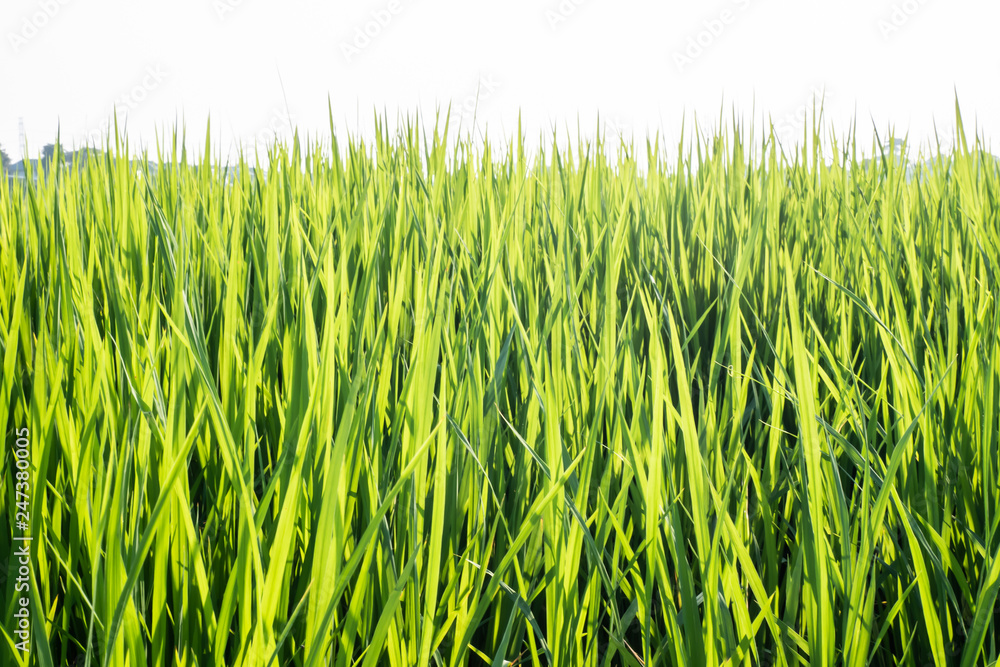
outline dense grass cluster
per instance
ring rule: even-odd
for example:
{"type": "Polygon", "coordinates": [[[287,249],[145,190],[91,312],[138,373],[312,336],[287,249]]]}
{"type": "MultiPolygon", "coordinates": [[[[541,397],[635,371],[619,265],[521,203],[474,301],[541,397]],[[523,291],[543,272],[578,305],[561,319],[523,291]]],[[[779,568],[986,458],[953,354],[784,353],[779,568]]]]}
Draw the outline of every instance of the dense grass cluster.
{"type": "MultiPolygon", "coordinates": [[[[393,135],[381,124],[375,144],[276,146],[265,170],[222,175],[209,152],[193,167],[175,140],[137,170],[121,144],[0,189],[0,429],[3,433],[0,555],[12,552],[15,430],[31,433],[32,663],[56,665],[674,665],[995,665],[1000,654],[999,330],[1000,172],[978,142],[939,156],[911,178],[893,155],[863,164],[850,141],[824,162],[817,140],[790,157],[742,127],[700,140],[669,165],[653,142],[644,146],[649,167],[640,173],[630,149],[587,140],[561,151],[554,142],[529,160],[519,135],[498,153],[420,131],[416,122],[393,135]]],[[[13,664],[14,561],[4,556],[0,576],[4,632],[1,663],[13,664]]]]}

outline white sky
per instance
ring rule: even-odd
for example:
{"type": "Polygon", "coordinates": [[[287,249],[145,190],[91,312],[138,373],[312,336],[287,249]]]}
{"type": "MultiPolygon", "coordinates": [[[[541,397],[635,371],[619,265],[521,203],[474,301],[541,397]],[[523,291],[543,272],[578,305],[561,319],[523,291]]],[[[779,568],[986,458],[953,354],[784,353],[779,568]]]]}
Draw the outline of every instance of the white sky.
{"type": "Polygon", "coordinates": [[[203,152],[206,122],[211,113],[213,145],[225,155],[233,146],[288,136],[289,120],[310,136],[329,139],[328,97],[339,134],[345,129],[370,134],[375,109],[394,118],[417,111],[432,120],[436,106],[471,104],[480,89],[476,123],[498,139],[515,131],[519,111],[531,137],[554,124],[575,136],[578,119],[585,133],[592,132],[599,110],[611,136],[620,131],[644,140],[647,131],[658,131],[674,144],[685,116],[710,125],[734,110],[748,120],[769,113],[787,142],[800,135],[802,114],[817,90],[826,92],[825,114],[840,135],[856,117],[859,137],[870,143],[873,126],[881,132],[891,125],[919,142],[933,137],[935,120],[942,138],[952,136],[956,90],[967,130],[995,139],[1000,128],[1000,3],[995,0],[717,0],[706,2],[619,0],[365,0],[350,3],[297,0],[0,0],[0,143],[14,159],[20,158],[19,120],[33,155],[61,129],[66,144],[100,133],[114,108],[127,121],[131,140],[155,146],[155,134],[185,123],[191,152],[203,152]]]}

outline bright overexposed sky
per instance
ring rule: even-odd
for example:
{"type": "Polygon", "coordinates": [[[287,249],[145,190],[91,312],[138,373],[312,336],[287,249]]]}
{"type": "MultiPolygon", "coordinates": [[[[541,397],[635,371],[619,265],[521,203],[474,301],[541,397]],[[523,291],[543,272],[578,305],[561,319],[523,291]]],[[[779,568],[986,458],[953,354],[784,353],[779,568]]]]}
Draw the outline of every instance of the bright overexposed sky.
{"type": "Polygon", "coordinates": [[[21,127],[33,155],[60,131],[65,143],[78,145],[101,137],[114,110],[134,143],[155,147],[156,134],[184,124],[190,151],[202,152],[210,116],[213,146],[224,156],[237,147],[289,136],[291,126],[312,137],[329,139],[328,100],[337,130],[371,134],[375,111],[392,119],[419,111],[425,121],[452,102],[454,117],[500,139],[516,131],[518,115],[531,136],[555,127],[562,133],[592,132],[599,112],[608,135],[624,134],[642,140],[649,131],[675,142],[685,117],[710,126],[735,112],[747,120],[771,117],[785,142],[801,136],[803,116],[817,94],[825,92],[825,115],[839,135],[855,120],[860,139],[891,127],[917,141],[952,135],[956,93],[968,131],[996,138],[1000,129],[1000,2],[993,0],[723,0],[704,2],[633,0],[364,0],[353,2],[285,0],[0,0],[0,143],[15,160],[22,156],[21,127]]]}

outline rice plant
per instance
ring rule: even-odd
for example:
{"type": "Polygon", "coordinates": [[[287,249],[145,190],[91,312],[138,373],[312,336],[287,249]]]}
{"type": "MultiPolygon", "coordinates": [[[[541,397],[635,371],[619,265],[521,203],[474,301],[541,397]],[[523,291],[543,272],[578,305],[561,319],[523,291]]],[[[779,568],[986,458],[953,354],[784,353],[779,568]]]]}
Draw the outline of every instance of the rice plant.
{"type": "Polygon", "coordinates": [[[356,137],[282,143],[224,173],[208,142],[195,165],[177,134],[135,163],[122,139],[0,188],[0,429],[3,433],[0,541],[4,665],[481,665],[511,666],[800,665],[996,665],[1000,654],[1000,481],[1000,313],[996,301],[1000,248],[1000,170],[977,137],[911,174],[893,152],[865,163],[856,140],[824,139],[814,125],[805,148],[790,153],[741,124],[684,142],[673,161],[657,143],[610,145],[601,137],[562,147],[554,138],[530,158],[521,132],[501,145],[450,139],[447,121],[406,123],[394,133],[383,119],[372,142],[356,137]],[[18,651],[15,549],[30,532],[30,650],[18,651]],[[18,530],[15,440],[30,432],[30,531],[18,530]]]}

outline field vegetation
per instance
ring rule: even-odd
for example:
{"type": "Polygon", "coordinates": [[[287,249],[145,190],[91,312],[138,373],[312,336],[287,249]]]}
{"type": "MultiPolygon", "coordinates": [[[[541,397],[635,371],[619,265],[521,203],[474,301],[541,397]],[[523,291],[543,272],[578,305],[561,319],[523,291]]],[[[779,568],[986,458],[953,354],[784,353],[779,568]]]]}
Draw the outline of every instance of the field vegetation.
{"type": "Polygon", "coordinates": [[[854,139],[839,142],[810,129],[804,148],[788,151],[740,124],[696,137],[670,162],[659,144],[610,145],[601,138],[545,147],[528,158],[522,133],[500,146],[451,140],[446,124],[379,125],[374,142],[281,143],[226,177],[208,146],[195,165],[176,135],[137,165],[114,136],[94,159],[62,163],[0,189],[0,432],[4,433],[0,519],[1,663],[55,665],[517,665],[850,665],[996,665],[1000,652],[1000,481],[1000,308],[1000,170],[978,139],[966,139],[958,116],[958,144],[910,175],[894,151],[865,163],[854,139]],[[28,658],[13,651],[15,495],[13,441],[23,427],[31,440],[32,647],[28,658]]]}

